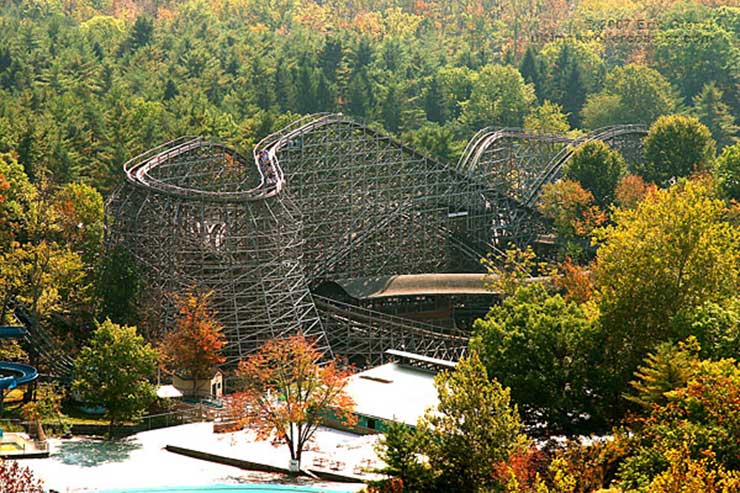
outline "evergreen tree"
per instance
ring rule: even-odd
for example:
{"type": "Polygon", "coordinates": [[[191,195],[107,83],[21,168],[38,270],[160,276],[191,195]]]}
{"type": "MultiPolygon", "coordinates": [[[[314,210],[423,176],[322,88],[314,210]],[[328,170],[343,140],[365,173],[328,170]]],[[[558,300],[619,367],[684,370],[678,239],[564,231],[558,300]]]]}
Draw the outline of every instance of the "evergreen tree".
{"type": "Polygon", "coordinates": [[[320,67],[324,75],[328,81],[333,82],[336,80],[337,72],[343,56],[343,49],[341,41],[336,38],[329,38],[325,43],[319,56],[320,67]]]}
{"type": "Polygon", "coordinates": [[[389,132],[396,133],[400,129],[401,121],[401,102],[398,95],[398,91],[395,85],[391,85],[382,106],[382,113],[384,126],[389,132]]]}
{"type": "Polygon", "coordinates": [[[180,93],[172,79],[168,79],[164,91],[163,100],[168,101],[176,97],[180,93]]]}
{"type": "Polygon", "coordinates": [[[292,73],[284,59],[280,58],[276,61],[275,72],[275,80],[274,85],[275,89],[276,101],[282,111],[296,111],[297,105],[296,98],[297,100],[296,87],[292,73]]]}
{"type": "Polygon", "coordinates": [[[576,128],[580,126],[580,112],[585,102],[586,96],[586,92],[583,81],[581,69],[577,63],[573,63],[569,70],[568,76],[565,80],[562,103],[564,110],[568,116],[571,127],[576,128]]]}
{"type": "Polygon", "coordinates": [[[317,96],[318,82],[316,79],[316,73],[310,60],[307,56],[303,56],[300,60],[296,78],[297,96],[297,105],[295,109],[300,113],[314,113],[317,109],[317,96]]]}
{"type": "Polygon", "coordinates": [[[542,101],[543,97],[542,88],[543,90],[542,69],[541,65],[534,47],[529,45],[523,57],[519,67],[519,71],[526,82],[534,85],[535,91],[538,101],[542,101]]]}
{"type": "Polygon", "coordinates": [[[368,66],[372,60],[373,51],[369,39],[366,37],[362,37],[359,42],[357,47],[354,52],[354,57],[353,72],[357,73],[368,66]]]}
{"type": "Polygon", "coordinates": [[[654,352],[648,354],[643,363],[635,373],[636,380],[629,382],[634,392],[623,396],[628,400],[638,404],[648,410],[655,404],[664,405],[667,401],[667,393],[679,387],[683,387],[689,379],[694,371],[698,353],[700,348],[695,338],[691,337],[686,342],[682,342],[677,345],[669,342],[659,344],[654,352]]]}
{"type": "Polygon", "coordinates": [[[722,101],[723,94],[713,81],[705,84],[702,90],[694,99],[694,114],[702,123],[708,127],[714,139],[717,143],[719,149],[731,144],[738,140],[736,136],[739,128],[735,123],[735,118],[731,113],[728,105],[722,101]]]}
{"type": "Polygon", "coordinates": [[[436,77],[432,77],[429,85],[424,95],[424,108],[427,120],[438,123],[445,123],[448,117],[446,108],[443,102],[443,96],[439,82],[436,77]]]}
{"type": "Polygon", "coordinates": [[[368,100],[369,86],[365,72],[361,72],[351,79],[348,89],[348,94],[347,109],[350,114],[363,119],[367,114],[368,108],[368,100]]]}
{"type": "Polygon", "coordinates": [[[147,45],[151,42],[154,29],[153,21],[147,16],[141,15],[136,19],[131,32],[128,43],[130,47],[134,51],[142,47],[147,45]]]}
{"type": "Polygon", "coordinates": [[[336,107],[336,98],[333,86],[331,85],[326,76],[322,73],[320,73],[319,78],[316,97],[317,101],[317,111],[322,112],[327,112],[334,111],[336,107]]]}

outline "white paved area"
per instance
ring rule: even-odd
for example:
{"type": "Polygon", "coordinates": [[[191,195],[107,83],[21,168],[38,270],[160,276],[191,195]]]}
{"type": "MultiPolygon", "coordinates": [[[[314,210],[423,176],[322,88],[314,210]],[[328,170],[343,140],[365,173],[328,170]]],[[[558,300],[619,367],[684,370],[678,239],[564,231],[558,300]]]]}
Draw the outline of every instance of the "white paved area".
{"type": "MultiPolygon", "coordinates": [[[[213,434],[211,423],[196,423],[139,433],[123,441],[107,443],[92,439],[50,440],[51,456],[45,459],[26,460],[22,464],[30,467],[38,478],[44,479],[44,486],[65,493],[74,493],[99,489],[180,486],[200,486],[218,484],[260,483],[265,482],[283,483],[292,481],[284,475],[253,472],[178,455],[164,450],[165,445],[175,445],[215,454],[287,467],[288,452],[286,447],[274,447],[265,442],[255,442],[250,432],[213,434]]],[[[312,467],[315,456],[327,457],[328,468],[337,461],[344,462],[344,470],[339,472],[352,473],[355,467],[376,460],[372,445],[376,438],[359,436],[322,428],[313,447],[321,450],[304,453],[303,467],[312,467]]],[[[355,485],[307,482],[299,478],[300,483],[344,490],[362,488],[361,484],[355,485]]]]}

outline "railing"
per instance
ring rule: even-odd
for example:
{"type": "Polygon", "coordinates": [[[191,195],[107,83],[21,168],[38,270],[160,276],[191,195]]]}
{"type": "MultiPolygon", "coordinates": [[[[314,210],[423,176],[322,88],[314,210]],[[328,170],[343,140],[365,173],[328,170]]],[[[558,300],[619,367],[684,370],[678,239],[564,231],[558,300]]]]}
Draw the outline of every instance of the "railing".
{"type": "Polygon", "coordinates": [[[562,170],[566,163],[570,160],[577,149],[588,143],[596,141],[604,141],[618,136],[636,133],[645,134],[647,131],[646,125],[636,124],[617,125],[605,127],[595,130],[585,137],[574,140],[571,145],[565,147],[557,154],[552,158],[543,172],[535,182],[528,195],[524,203],[529,207],[533,207],[535,201],[538,199],[541,188],[544,184],[554,180],[555,176],[562,170]]]}

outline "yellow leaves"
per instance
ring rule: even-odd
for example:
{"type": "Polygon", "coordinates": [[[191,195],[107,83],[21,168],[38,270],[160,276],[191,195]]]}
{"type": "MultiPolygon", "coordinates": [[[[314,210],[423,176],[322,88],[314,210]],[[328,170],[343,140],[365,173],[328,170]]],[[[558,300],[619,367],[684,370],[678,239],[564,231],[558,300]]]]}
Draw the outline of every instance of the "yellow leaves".
{"type": "Polygon", "coordinates": [[[576,488],[577,483],[576,479],[568,469],[568,465],[566,459],[559,457],[557,457],[550,462],[549,470],[552,475],[553,488],[551,490],[552,493],[574,493],[576,488]]]}
{"type": "Polygon", "coordinates": [[[308,1],[303,3],[300,7],[296,9],[293,19],[295,23],[316,32],[325,33],[331,31],[333,27],[332,22],[332,12],[329,5],[320,5],[312,1],[308,1]]]}

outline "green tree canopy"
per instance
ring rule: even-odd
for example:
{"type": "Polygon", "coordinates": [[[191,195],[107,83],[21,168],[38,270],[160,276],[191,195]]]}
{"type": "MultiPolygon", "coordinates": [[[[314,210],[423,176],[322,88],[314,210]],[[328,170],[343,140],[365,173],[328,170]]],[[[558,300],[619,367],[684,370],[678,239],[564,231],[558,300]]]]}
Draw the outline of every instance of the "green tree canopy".
{"type": "Polygon", "coordinates": [[[683,96],[688,103],[699,93],[707,82],[714,81],[723,89],[735,90],[738,79],[737,53],[738,49],[734,36],[713,21],[706,22],[689,22],[656,33],[654,57],[658,70],[680,89],[683,96]]]}
{"type": "Polygon", "coordinates": [[[143,337],[137,334],[137,327],[121,326],[107,320],[97,326],[89,342],[81,351],[75,361],[75,379],[72,387],[84,400],[105,406],[110,428],[117,422],[138,418],[155,398],[154,387],[148,380],[154,375],[158,359],[157,351],[144,341],[143,337]]]}
{"type": "Polygon", "coordinates": [[[468,129],[475,130],[488,126],[520,126],[530,106],[535,100],[533,87],[525,83],[520,73],[513,67],[498,65],[489,65],[482,68],[478,73],[473,83],[470,99],[463,103],[464,108],[461,118],[468,129]]]}
{"type": "Polygon", "coordinates": [[[608,125],[624,123],[651,123],[660,116],[674,113],[678,106],[678,100],[670,84],[660,73],[653,69],[643,65],[630,64],[622,67],[616,67],[607,75],[603,90],[588,97],[582,111],[583,124],[587,128],[593,129],[608,125]]]}
{"type": "Polygon", "coordinates": [[[563,107],[553,103],[546,99],[541,105],[534,107],[524,119],[524,129],[530,132],[546,134],[567,134],[570,130],[567,115],[563,113],[563,107]]]}
{"type": "Polygon", "coordinates": [[[737,141],[737,133],[740,128],[735,123],[735,118],[732,114],[728,105],[723,100],[723,94],[713,81],[704,85],[702,91],[694,97],[694,105],[693,112],[700,122],[707,126],[711,132],[714,139],[720,149],[737,141]]]}
{"type": "Polygon", "coordinates": [[[601,141],[594,141],[585,144],[576,149],[564,170],[564,177],[578,182],[587,190],[591,192],[599,206],[605,207],[614,201],[614,193],[617,185],[627,172],[626,162],[619,152],[611,148],[605,143],[601,141]]]}
{"type": "Polygon", "coordinates": [[[495,464],[507,460],[514,451],[525,446],[527,441],[523,433],[516,407],[511,404],[509,390],[505,388],[495,379],[489,380],[486,371],[477,354],[473,353],[469,358],[462,359],[455,370],[441,373],[434,378],[439,397],[439,402],[436,410],[430,410],[419,423],[419,428],[430,436],[428,454],[431,467],[439,472],[438,487],[439,491],[479,492],[496,485],[491,472],[495,464]]]}
{"type": "Polygon", "coordinates": [[[595,414],[593,404],[598,401],[594,355],[598,350],[595,346],[597,332],[593,321],[575,302],[567,302],[559,295],[550,295],[542,285],[534,285],[520,288],[500,306],[493,307],[485,319],[478,319],[474,325],[475,335],[471,343],[473,349],[479,351],[489,374],[511,389],[511,397],[519,406],[526,422],[532,426],[537,426],[551,433],[576,430],[595,414]]]}
{"type": "MultiPolygon", "coordinates": [[[[611,217],[615,224],[600,231],[599,237],[602,243],[592,270],[600,297],[601,323],[604,333],[603,353],[611,373],[609,386],[619,393],[624,392],[626,383],[643,357],[659,342],[674,339],[671,322],[677,314],[700,306],[709,301],[719,302],[736,296],[740,273],[740,231],[726,220],[727,206],[717,195],[716,186],[711,179],[705,178],[684,180],[666,190],[659,190],[646,196],[634,209],[616,210],[611,217]]],[[[614,402],[616,411],[620,403],[614,402]]]]}
{"type": "Polygon", "coordinates": [[[646,180],[665,185],[669,184],[672,180],[690,175],[693,171],[703,171],[708,169],[715,155],[715,143],[709,130],[695,118],[677,115],[659,117],[652,125],[644,141],[645,159],[640,173],[646,180]]]}
{"type": "Polygon", "coordinates": [[[625,394],[625,398],[640,405],[649,411],[654,404],[664,405],[668,400],[668,393],[686,384],[695,370],[695,365],[698,361],[697,354],[700,348],[695,338],[691,338],[689,341],[676,344],[669,342],[660,343],[654,351],[648,354],[643,363],[635,373],[636,379],[630,382],[632,393],[625,394]]]}
{"type": "Polygon", "coordinates": [[[740,143],[725,148],[715,162],[714,169],[714,173],[718,180],[720,188],[728,198],[740,201],[740,143]]]}

